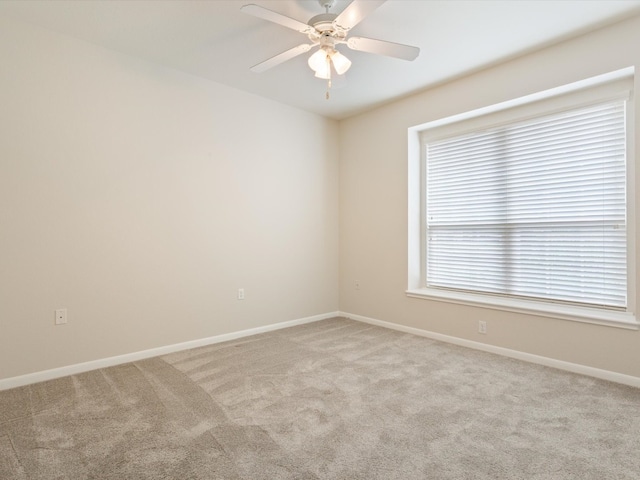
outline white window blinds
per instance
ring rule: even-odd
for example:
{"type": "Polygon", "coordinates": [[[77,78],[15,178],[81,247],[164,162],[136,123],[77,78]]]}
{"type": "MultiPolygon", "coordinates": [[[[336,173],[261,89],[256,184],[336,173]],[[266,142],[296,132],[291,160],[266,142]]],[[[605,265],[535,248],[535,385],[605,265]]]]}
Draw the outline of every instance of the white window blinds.
{"type": "Polygon", "coordinates": [[[451,289],[617,308],[625,308],[627,300],[626,176],[625,100],[617,100],[445,139],[426,142],[426,282],[428,287],[451,289]]]}

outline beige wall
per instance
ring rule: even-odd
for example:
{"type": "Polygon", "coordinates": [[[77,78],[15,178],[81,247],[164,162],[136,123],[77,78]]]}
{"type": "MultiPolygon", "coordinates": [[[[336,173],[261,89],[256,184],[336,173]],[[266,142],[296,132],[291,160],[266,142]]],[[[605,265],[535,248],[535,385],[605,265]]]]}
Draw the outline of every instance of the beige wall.
{"type": "MultiPolygon", "coordinates": [[[[407,298],[407,131],[408,127],[629,66],[640,66],[640,19],[634,19],[495,67],[336,124],[321,117],[50,32],[0,19],[0,379],[339,310],[372,318],[640,377],[640,332],[407,298]],[[54,308],[69,309],[69,325],[54,327],[54,308]],[[489,335],[477,335],[477,320],[488,321],[489,335]],[[238,287],[246,288],[246,301],[235,300],[238,287]]],[[[640,128],[636,127],[635,142],[640,145],[640,128]]]]}
{"type": "MultiPolygon", "coordinates": [[[[340,173],[340,310],[349,313],[524,352],[640,377],[640,332],[445,303],[406,297],[407,277],[407,131],[409,127],[501,102],[630,66],[640,69],[640,18],[636,17],[622,23],[508,62],[341,122],[340,173]],[[488,321],[488,335],[477,334],[479,320],[488,321]],[[360,281],[359,291],[353,284],[360,281]]],[[[640,101],[633,106],[637,120],[633,137],[640,146],[640,101]]],[[[635,91],[640,91],[636,72],[635,91]]],[[[637,164],[638,153],[632,161],[637,164]]]]}
{"type": "Polygon", "coordinates": [[[338,190],[337,123],[321,117],[47,31],[0,19],[0,375],[0,379],[334,311],[338,308],[338,190]],[[54,308],[68,308],[69,324],[54,327],[54,308]],[[246,300],[236,300],[237,288],[245,288],[246,300]]]}

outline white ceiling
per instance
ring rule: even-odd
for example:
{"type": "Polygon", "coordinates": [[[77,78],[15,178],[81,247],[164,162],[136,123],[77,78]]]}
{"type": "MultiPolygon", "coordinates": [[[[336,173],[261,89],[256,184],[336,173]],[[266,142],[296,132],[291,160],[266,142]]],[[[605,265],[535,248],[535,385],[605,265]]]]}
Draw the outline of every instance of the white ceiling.
{"type": "MultiPolygon", "coordinates": [[[[640,13],[640,0],[512,0],[490,1],[424,0],[389,0],[354,28],[351,34],[418,46],[422,50],[417,60],[411,62],[343,49],[353,64],[342,85],[334,86],[330,100],[325,99],[325,82],[315,78],[306,63],[307,53],[261,74],[250,72],[249,67],[305,41],[302,34],[239,12],[245,3],[254,3],[307,23],[309,18],[323,11],[317,0],[210,0],[206,1],[134,0],[37,0],[27,1],[1,0],[0,14],[74,36],[90,42],[330,117],[340,119],[374,106],[584,32],[640,13]]],[[[337,0],[333,13],[340,13],[350,0],[337,0]]]]}

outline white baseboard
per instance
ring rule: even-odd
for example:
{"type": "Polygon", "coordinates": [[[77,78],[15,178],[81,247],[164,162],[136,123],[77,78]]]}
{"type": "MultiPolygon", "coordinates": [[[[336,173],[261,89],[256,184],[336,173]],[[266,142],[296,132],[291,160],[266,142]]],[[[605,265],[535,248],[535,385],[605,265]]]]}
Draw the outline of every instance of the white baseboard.
{"type": "Polygon", "coordinates": [[[339,312],[332,312],[245,330],[165,346],[131,353],[52,369],[4,379],[0,379],[0,391],[8,389],[90,371],[154,357],[189,349],[223,342],[271,331],[314,322],[339,316],[339,312]]]}
{"type": "Polygon", "coordinates": [[[444,342],[500,355],[528,362],[610,381],[634,387],[640,388],[640,378],[615,372],[582,365],[505,348],[483,343],[446,335],[375,319],[345,312],[339,312],[340,316],[354,320],[403,332],[425,337],[444,342]]]}
{"type": "Polygon", "coordinates": [[[339,311],[327,313],[240,331],[151,349],[33,373],[4,379],[0,379],[0,390],[4,390],[48,380],[145,359],[189,349],[223,342],[258,334],[340,316],[354,320],[432,339],[525,361],[635,387],[640,389],[640,378],[605,370],[527,353],[419,329],[346,312],[339,311]]]}

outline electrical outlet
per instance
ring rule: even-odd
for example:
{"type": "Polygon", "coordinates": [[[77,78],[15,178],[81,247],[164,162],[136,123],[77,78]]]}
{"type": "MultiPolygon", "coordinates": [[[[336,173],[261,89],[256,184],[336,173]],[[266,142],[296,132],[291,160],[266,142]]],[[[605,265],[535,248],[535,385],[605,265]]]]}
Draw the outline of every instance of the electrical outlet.
{"type": "Polygon", "coordinates": [[[56,309],[55,312],[55,324],[58,325],[66,324],[67,322],[67,309],[62,308],[64,309],[56,309]]]}
{"type": "Polygon", "coordinates": [[[487,332],[487,325],[486,321],[479,321],[479,325],[478,329],[479,333],[484,334],[488,333],[487,332]]]}
{"type": "Polygon", "coordinates": [[[237,299],[240,300],[244,300],[245,298],[245,292],[243,288],[239,288],[237,294],[237,299]]]}

